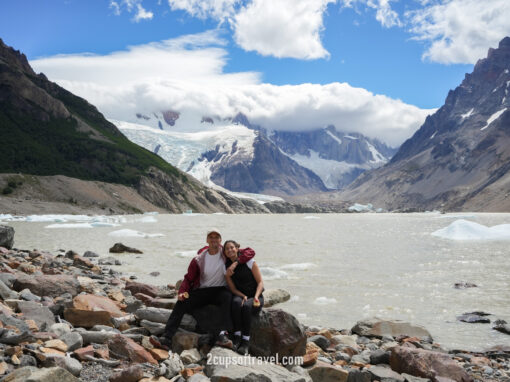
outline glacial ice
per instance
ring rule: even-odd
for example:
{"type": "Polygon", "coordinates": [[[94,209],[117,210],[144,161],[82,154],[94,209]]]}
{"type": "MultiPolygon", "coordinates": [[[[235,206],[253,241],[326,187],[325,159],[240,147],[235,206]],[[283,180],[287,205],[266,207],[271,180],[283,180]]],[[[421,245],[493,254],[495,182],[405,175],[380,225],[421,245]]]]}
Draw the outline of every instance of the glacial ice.
{"type": "Polygon", "coordinates": [[[314,301],[314,304],[323,305],[336,304],[337,302],[338,301],[334,298],[330,298],[322,296],[321,297],[317,297],[314,301]]]}
{"type": "Polygon", "coordinates": [[[279,268],[282,270],[299,271],[303,271],[318,267],[317,266],[317,265],[313,263],[296,263],[294,264],[288,264],[281,267],[279,268]]]}
{"type": "Polygon", "coordinates": [[[164,235],[160,233],[152,234],[144,233],[139,231],[128,229],[120,229],[122,230],[113,231],[108,234],[108,236],[115,237],[131,237],[148,238],[159,237],[163,237],[164,235]]]}
{"type": "Polygon", "coordinates": [[[510,240],[510,224],[503,224],[489,227],[470,221],[462,219],[458,219],[446,227],[433,232],[431,235],[452,240],[510,240]]]}
{"type": "Polygon", "coordinates": [[[369,203],[370,204],[365,205],[357,203],[356,203],[348,208],[348,210],[352,212],[366,212],[373,211],[374,209],[373,205],[369,203]]]}

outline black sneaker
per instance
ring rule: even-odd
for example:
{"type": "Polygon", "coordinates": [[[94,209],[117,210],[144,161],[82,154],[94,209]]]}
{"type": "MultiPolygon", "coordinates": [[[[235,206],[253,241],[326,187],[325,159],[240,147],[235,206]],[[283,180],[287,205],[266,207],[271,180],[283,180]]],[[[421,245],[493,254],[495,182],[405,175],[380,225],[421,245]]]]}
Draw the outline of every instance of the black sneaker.
{"type": "Polygon", "coordinates": [[[244,356],[248,355],[249,353],[249,341],[244,339],[242,339],[239,345],[236,350],[238,353],[244,356]]]}
{"type": "Polygon", "coordinates": [[[172,348],[172,340],[164,336],[162,337],[158,337],[154,335],[150,336],[149,341],[152,345],[158,348],[165,350],[171,350],[172,348]]]}
{"type": "Polygon", "coordinates": [[[233,345],[232,341],[229,339],[228,338],[226,334],[220,334],[217,339],[215,345],[227,348],[232,349],[233,345]]]}
{"type": "Polygon", "coordinates": [[[234,335],[232,338],[233,345],[233,349],[236,350],[239,346],[241,342],[242,337],[239,335],[234,335]]]}

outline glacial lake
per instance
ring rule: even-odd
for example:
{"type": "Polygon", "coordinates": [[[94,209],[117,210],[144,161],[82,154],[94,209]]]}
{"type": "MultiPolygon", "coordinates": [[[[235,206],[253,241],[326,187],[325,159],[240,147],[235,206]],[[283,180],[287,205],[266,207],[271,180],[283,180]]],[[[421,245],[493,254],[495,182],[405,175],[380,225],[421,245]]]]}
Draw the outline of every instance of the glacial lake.
{"type": "Polygon", "coordinates": [[[283,288],[292,294],[291,300],[278,306],[292,313],[304,324],[341,329],[350,328],[359,320],[375,316],[386,319],[398,319],[424,326],[443,347],[451,349],[482,350],[494,345],[510,345],[510,336],[492,330],[492,324],[470,324],[457,321],[455,317],[465,312],[480,311],[491,313],[490,320],[503,319],[510,323],[510,240],[457,241],[431,236],[432,232],[448,226],[459,218],[489,226],[510,223],[510,214],[446,214],[432,213],[410,214],[369,214],[226,215],[222,214],[142,215],[96,218],[93,224],[88,217],[80,225],[75,221],[60,223],[54,228],[47,228],[52,222],[2,221],[16,229],[15,247],[25,249],[41,249],[57,253],[58,249],[73,249],[82,255],[87,249],[109,257],[108,250],[116,241],[143,250],[144,255],[124,254],[114,255],[123,265],[112,267],[129,275],[136,275],[139,281],[162,285],[181,279],[197,249],[205,244],[206,231],[211,227],[221,229],[223,239],[233,239],[256,250],[256,259],[262,270],[266,289],[283,288]],[[453,288],[456,282],[474,282],[478,287],[461,290],[453,288]],[[117,237],[108,234],[121,230],[136,230],[147,234],[140,237],[130,237],[131,231],[121,231],[117,237]],[[148,274],[155,271],[161,272],[157,278],[148,274]],[[103,226],[113,222],[119,226],[103,226]]]}

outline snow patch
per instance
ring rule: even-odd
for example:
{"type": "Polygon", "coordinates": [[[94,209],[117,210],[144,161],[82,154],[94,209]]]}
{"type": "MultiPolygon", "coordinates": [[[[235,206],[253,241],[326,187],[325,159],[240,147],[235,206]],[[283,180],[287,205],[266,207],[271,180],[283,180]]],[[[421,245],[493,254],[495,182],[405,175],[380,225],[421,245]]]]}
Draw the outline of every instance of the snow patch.
{"type": "Polygon", "coordinates": [[[496,120],[505,112],[507,108],[503,108],[503,109],[491,115],[487,121],[486,125],[482,128],[479,130],[484,130],[487,128],[496,120]]]}
{"type": "Polygon", "coordinates": [[[369,161],[370,163],[375,164],[382,164],[387,162],[387,160],[372,144],[367,141],[366,142],[367,146],[373,158],[373,160],[369,161]]]}
{"type": "Polygon", "coordinates": [[[432,139],[436,136],[437,132],[436,130],[429,139],[432,139]]]}
{"type": "Polygon", "coordinates": [[[504,224],[488,227],[471,221],[460,219],[453,222],[448,226],[432,233],[431,235],[447,239],[463,241],[466,240],[510,240],[510,224],[504,224]]]}
{"type": "Polygon", "coordinates": [[[344,135],[344,138],[346,138],[354,140],[359,140],[357,139],[359,138],[348,135],[344,135]]]}
{"type": "Polygon", "coordinates": [[[330,136],[341,145],[342,144],[342,140],[335,135],[331,132],[328,130],[326,130],[327,134],[330,136]]]}
{"type": "Polygon", "coordinates": [[[467,113],[461,115],[462,120],[463,119],[466,119],[470,117],[473,113],[474,112],[474,108],[470,109],[467,113]]]}

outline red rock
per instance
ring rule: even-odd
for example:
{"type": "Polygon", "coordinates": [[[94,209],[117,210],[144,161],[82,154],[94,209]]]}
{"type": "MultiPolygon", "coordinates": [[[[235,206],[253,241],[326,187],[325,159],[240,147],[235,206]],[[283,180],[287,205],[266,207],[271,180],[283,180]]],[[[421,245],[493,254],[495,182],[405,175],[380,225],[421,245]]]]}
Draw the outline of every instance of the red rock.
{"type": "Polygon", "coordinates": [[[159,349],[148,349],[149,353],[153,356],[154,359],[158,361],[162,361],[168,359],[169,355],[169,353],[167,350],[159,349]]]}
{"type": "Polygon", "coordinates": [[[76,327],[91,328],[96,325],[104,325],[113,327],[113,324],[111,322],[111,314],[106,311],[95,311],[81,310],[72,308],[64,309],[64,318],[74,326],[76,327]]]}
{"type": "Polygon", "coordinates": [[[86,357],[87,355],[94,356],[95,352],[95,350],[92,345],[89,345],[89,346],[75,350],[74,353],[80,361],[87,361],[86,357]]]}
{"type": "Polygon", "coordinates": [[[110,377],[109,382],[137,382],[143,378],[144,371],[142,365],[133,365],[129,367],[116,372],[110,377]]]}
{"type": "Polygon", "coordinates": [[[135,295],[138,293],[142,293],[151,297],[156,297],[159,292],[158,288],[152,285],[137,282],[131,281],[127,281],[126,284],[125,289],[130,290],[133,295],[135,295]]]}
{"type": "Polygon", "coordinates": [[[140,345],[136,343],[132,340],[124,336],[119,334],[109,339],[107,343],[108,347],[112,353],[121,357],[128,358],[131,362],[136,363],[141,363],[148,362],[154,364],[158,364],[158,362],[153,358],[151,354],[140,345]]]}
{"type": "Polygon", "coordinates": [[[79,267],[93,268],[94,266],[94,264],[89,260],[88,259],[78,255],[75,255],[73,259],[73,265],[79,267]]]}
{"type": "Polygon", "coordinates": [[[393,370],[399,373],[405,373],[425,378],[428,378],[435,382],[439,381],[438,377],[445,377],[457,382],[472,382],[473,380],[461,366],[451,358],[448,354],[420,349],[414,349],[401,346],[397,346],[392,349],[390,359],[390,365],[393,370]]]}
{"type": "Polygon", "coordinates": [[[141,301],[147,306],[152,306],[152,301],[153,303],[154,298],[145,294],[141,293],[137,293],[133,295],[135,296],[134,297],[141,301]]]}
{"type": "Polygon", "coordinates": [[[118,303],[106,297],[90,294],[84,294],[76,296],[73,300],[73,306],[75,309],[93,311],[105,311],[110,313],[111,317],[120,317],[126,315],[119,307],[118,303]]]}
{"type": "Polygon", "coordinates": [[[311,369],[308,369],[308,372],[313,381],[336,382],[346,382],[348,377],[348,371],[342,369],[342,368],[330,365],[326,363],[318,361],[311,369]]]}
{"type": "Polygon", "coordinates": [[[102,346],[95,349],[95,355],[100,358],[108,360],[110,358],[108,346],[102,346]]]}

